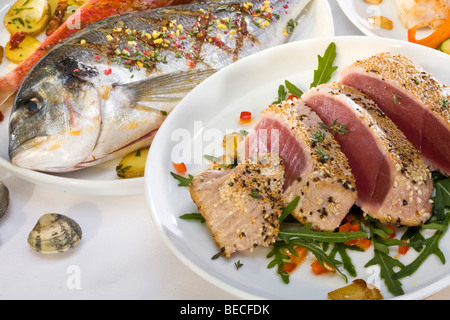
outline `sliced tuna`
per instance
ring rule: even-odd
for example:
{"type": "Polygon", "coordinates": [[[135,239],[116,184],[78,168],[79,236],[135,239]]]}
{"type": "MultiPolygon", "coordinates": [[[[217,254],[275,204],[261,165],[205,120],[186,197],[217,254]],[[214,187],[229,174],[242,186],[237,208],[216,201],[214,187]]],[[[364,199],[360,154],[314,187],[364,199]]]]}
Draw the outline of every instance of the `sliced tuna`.
{"type": "Polygon", "coordinates": [[[358,89],[373,99],[384,113],[395,122],[405,135],[421,153],[425,160],[430,166],[432,170],[438,170],[446,175],[450,175],[450,87],[442,83],[422,68],[404,56],[382,53],[364,60],[360,60],[342,70],[340,77],[341,82],[358,89]]]}
{"type": "Polygon", "coordinates": [[[284,181],[284,167],[278,156],[265,155],[255,161],[247,160],[230,170],[218,170],[214,167],[209,168],[205,171],[195,176],[190,187],[191,197],[198,207],[222,255],[228,257],[234,252],[251,249],[257,246],[269,246],[276,240],[279,229],[279,218],[284,207],[281,195],[284,181]]]}
{"type": "Polygon", "coordinates": [[[417,149],[409,142],[395,124],[377,106],[373,100],[354,88],[336,82],[334,83],[321,85],[308,91],[302,96],[302,100],[317,113],[326,125],[332,129],[338,124],[344,124],[349,132],[341,134],[335,133],[335,138],[340,144],[342,150],[347,157],[356,179],[356,187],[358,191],[357,203],[365,213],[383,222],[388,222],[410,226],[421,225],[430,217],[431,207],[430,198],[433,186],[431,174],[417,149]]]}
{"type": "Polygon", "coordinates": [[[353,205],[356,199],[355,181],[346,157],[341,151],[336,140],[319,126],[320,118],[299,100],[295,99],[286,101],[279,105],[273,105],[262,111],[259,119],[246,138],[241,152],[245,158],[253,157],[266,153],[278,154],[284,160],[285,172],[284,195],[286,204],[298,196],[300,197],[297,207],[291,214],[302,223],[311,223],[314,229],[331,231],[338,227],[353,205]]]}

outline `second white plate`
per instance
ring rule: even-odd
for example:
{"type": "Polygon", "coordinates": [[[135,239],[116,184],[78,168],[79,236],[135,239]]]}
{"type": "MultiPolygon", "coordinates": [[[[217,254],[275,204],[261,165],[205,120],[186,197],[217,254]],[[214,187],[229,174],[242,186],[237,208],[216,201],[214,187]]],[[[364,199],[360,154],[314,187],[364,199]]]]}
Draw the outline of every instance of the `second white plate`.
{"type": "MultiPolygon", "coordinates": [[[[274,269],[266,269],[269,262],[266,256],[270,249],[258,247],[252,252],[237,253],[230,258],[210,259],[218,250],[205,224],[180,219],[179,215],[199,211],[189,196],[188,188],[177,186],[178,182],[169,174],[173,170],[172,161],[187,163],[188,173],[194,175],[206,168],[208,162],[203,158],[204,154],[217,156],[222,154],[221,140],[224,134],[242,129],[248,130],[252,127],[239,125],[240,111],[251,111],[256,119],[259,112],[277,98],[278,86],[288,80],[306,92],[313,79],[313,71],[317,66],[317,54],[322,55],[332,40],[337,45],[337,57],[334,65],[340,68],[376,53],[388,51],[408,56],[445,83],[450,84],[450,74],[441,67],[449,64],[450,58],[444,53],[421,46],[397,40],[365,37],[337,37],[300,41],[273,48],[244,59],[220,71],[205,81],[187,95],[169,116],[157,134],[150,151],[145,179],[146,196],[154,222],[168,246],[180,260],[196,272],[219,287],[241,298],[284,299],[327,299],[327,293],[346,284],[338,275],[313,276],[309,266],[312,261],[303,263],[291,277],[290,284],[284,284],[274,269]],[[238,271],[234,264],[238,261],[243,265],[238,271]]],[[[377,267],[363,268],[373,256],[373,247],[366,252],[351,254],[359,276],[380,288],[385,298],[418,299],[426,297],[450,284],[450,264],[442,265],[435,256],[431,256],[412,276],[402,279],[405,295],[395,298],[386,289],[377,267]]],[[[442,239],[440,248],[446,257],[450,257],[450,233],[442,239]]],[[[400,259],[406,264],[414,258],[414,249],[400,259]]],[[[332,80],[338,77],[338,69],[332,80]]]]}
{"type": "MultiPolygon", "coordinates": [[[[380,5],[371,5],[362,0],[337,0],[338,3],[342,10],[351,22],[362,32],[366,35],[371,36],[390,38],[407,41],[407,34],[408,30],[402,24],[398,16],[398,10],[394,0],[383,1],[380,5]],[[389,19],[393,22],[393,29],[389,30],[373,27],[367,22],[367,18],[372,16],[383,16],[389,19]]],[[[430,34],[433,30],[429,28],[425,28],[417,30],[417,39],[420,39],[430,34]]]]}

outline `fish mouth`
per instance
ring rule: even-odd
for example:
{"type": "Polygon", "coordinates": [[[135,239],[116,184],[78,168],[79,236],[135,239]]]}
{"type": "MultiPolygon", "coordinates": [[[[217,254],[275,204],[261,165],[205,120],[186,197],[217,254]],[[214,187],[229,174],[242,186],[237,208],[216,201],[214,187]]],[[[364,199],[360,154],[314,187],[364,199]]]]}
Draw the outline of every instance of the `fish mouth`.
{"type": "Polygon", "coordinates": [[[33,157],[28,155],[32,154],[34,149],[44,145],[49,142],[50,136],[44,135],[46,136],[38,136],[28,140],[20,144],[16,147],[12,148],[10,146],[9,155],[11,163],[17,166],[26,168],[30,169],[34,168],[34,161],[32,165],[31,163],[33,161],[33,157]]]}

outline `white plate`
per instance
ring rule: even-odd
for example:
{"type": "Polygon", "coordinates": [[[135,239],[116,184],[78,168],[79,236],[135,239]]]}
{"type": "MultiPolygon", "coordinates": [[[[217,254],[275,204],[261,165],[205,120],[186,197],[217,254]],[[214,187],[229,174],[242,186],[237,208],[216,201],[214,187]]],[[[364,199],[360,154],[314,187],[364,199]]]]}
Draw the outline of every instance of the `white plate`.
{"type": "MultiPolygon", "coordinates": [[[[5,168],[13,174],[28,181],[38,184],[56,186],[71,192],[105,195],[132,194],[144,193],[144,178],[120,179],[116,176],[115,166],[119,163],[120,159],[112,160],[107,163],[69,173],[61,174],[52,174],[42,173],[21,168],[15,166],[10,163],[8,153],[8,116],[6,113],[4,121],[0,123],[0,136],[4,138],[0,140],[0,166],[5,168]]],[[[331,11],[326,0],[314,0],[309,12],[302,20],[294,32],[292,40],[293,41],[318,37],[334,36],[334,29],[331,11]]],[[[4,75],[15,66],[5,58],[0,65],[0,76],[4,75]]],[[[16,1],[14,0],[9,0],[0,4],[0,17],[1,21],[11,5],[16,1]]],[[[10,36],[4,27],[0,29],[0,45],[4,47],[10,36]]],[[[38,38],[42,41],[45,38],[42,35],[38,38]]]]}
{"type": "MultiPolygon", "coordinates": [[[[398,16],[398,10],[394,0],[386,0],[378,5],[371,5],[362,0],[336,0],[345,14],[360,31],[369,36],[384,37],[407,41],[407,30],[401,22],[398,16]],[[387,30],[371,26],[366,20],[371,16],[384,16],[393,21],[393,30],[387,30]]],[[[417,30],[417,39],[421,39],[430,34],[433,30],[430,28],[422,28],[417,30]]]]}
{"type": "MultiPolygon", "coordinates": [[[[329,43],[333,41],[337,44],[336,66],[343,67],[357,60],[378,52],[388,51],[405,54],[435,74],[443,82],[450,83],[450,74],[441,67],[449,64],[450,58],[443,53],[421,46],[396,40],[365,37],[334,37],[309,40],[291,43],[264,51],[240,61],[220,71],[204,82],[187,95],[167,119],[156,136],[148,160],[149,166],[145,176],[146,196],[154,222],[168,246],[180,260],[200,275],[219,287],[241,298],[284,299],[326,299],[328,292],[346,284],[339,275],[313,276],[307,261],[291,276],[290,284],[284,285],[274,269],[266,269],[269,261],[265,256],[270,250],[260,247],[252,252],[238,253],[228,259],[210,260],[218,250],[205,224],[179,219],[180,214],[199,212],[189,195],[188,188],[178,186],[176,180],[168,173],[173,170],[172,161],[184,161],[190,174],[194,175],[206,168],[206,160],[201,161],[203,154],[221,155],[221,139],[225,133],[251,127],[239,125],[239,113],[244,110],[251,111],[256,118],[260,111],[276,98],[278,86],[288,80],[306,92],[313,79],[313,71],[317,65],[317,54],[322,55],[329,43]],[[234,265],[238,260],[244,265],[237,271],[234,265]]],[[[402,280],[405,295],[397,298],[412,299],[423,298],[450,284],[450,264],[443,265],[432,255],[414,275],[402,280]]],[[[394,298],[377,276],[378,268],[363,268],[364,264],[372,257],[372,251],[354,254],[353,259],[358,271],[358,277],[381,287],[384,298],[394,298]]],[[[449,233],[442,240],[441,249],[448,260],[450,256],[449,233]]],[[[414,251],[402,258],[407,260],[413,258],[414,251]]],[[[337,78],[337,71],[332,80],[337,78]]]]}

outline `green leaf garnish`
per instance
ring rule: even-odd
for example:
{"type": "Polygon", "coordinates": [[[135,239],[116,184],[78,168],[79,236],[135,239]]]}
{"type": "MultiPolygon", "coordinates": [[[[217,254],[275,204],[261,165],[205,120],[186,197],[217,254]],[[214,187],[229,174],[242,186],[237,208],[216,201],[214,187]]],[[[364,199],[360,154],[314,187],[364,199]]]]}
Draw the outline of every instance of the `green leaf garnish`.
{"type": "Polygon", "coordinates": [[[312,88],[321,84],[326,83],[330,80],[333,73],[338,67],[332,65],[336,57],[336,46],[333,41],[327,48],[323,56],[318,55],[318,66],[314,73],[314,80],[309,87],[312,88]]]}
{"type": "Polygon", "coordinates": [[[169,173],[179,182],[178,186],[188,187],[188,186],[192,184],[192,181],[194,177],[191,175],[189,173],[187,178],[180,175],[176,174],[172,172],[169,173]]]}
{"type": "Polygon", "coordinates": [[[285,85],[289,93],[290,93],[300,98],[303,94],[302,90],[301,90],[296,86],[287,80],[285,80],[285,85]]]}

